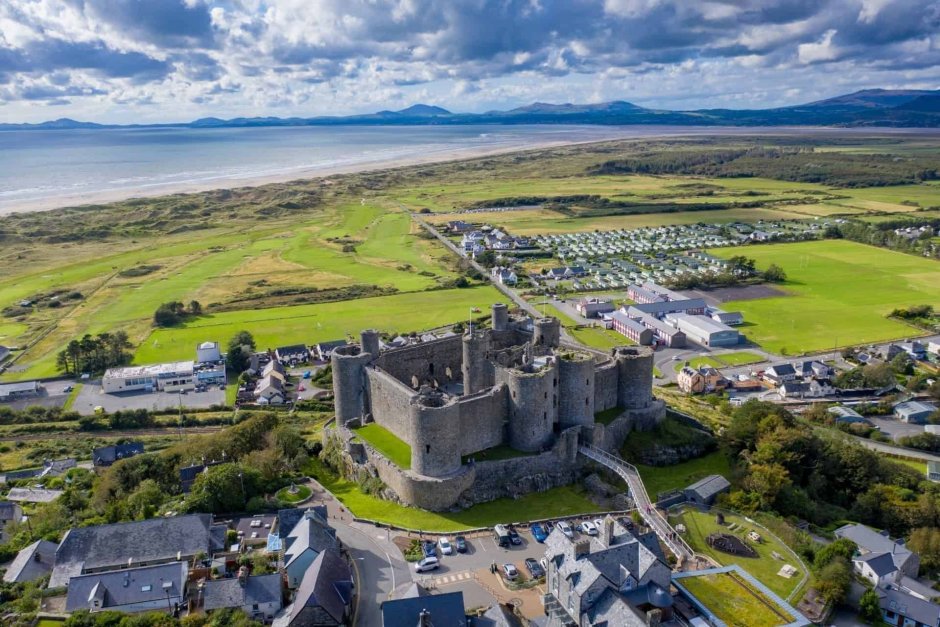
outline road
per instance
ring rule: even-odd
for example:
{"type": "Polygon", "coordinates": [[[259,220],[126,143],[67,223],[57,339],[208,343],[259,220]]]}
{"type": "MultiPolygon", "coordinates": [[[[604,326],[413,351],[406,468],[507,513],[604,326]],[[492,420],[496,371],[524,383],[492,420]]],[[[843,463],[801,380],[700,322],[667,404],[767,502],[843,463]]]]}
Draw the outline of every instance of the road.
{"type": "Polygon", "coordinates": [[[926,452],[914,449],[895,446],[855,436],[848,436],[864,447],[875,451],[897,456],[925,461],[931,461],[940,462],[940,456],[926,452]]]}

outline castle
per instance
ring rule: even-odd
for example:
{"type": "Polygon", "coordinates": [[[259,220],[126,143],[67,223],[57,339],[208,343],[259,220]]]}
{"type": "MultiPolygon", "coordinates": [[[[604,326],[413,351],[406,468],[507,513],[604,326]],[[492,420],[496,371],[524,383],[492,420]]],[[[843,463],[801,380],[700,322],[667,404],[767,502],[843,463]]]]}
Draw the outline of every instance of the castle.
{"type": "Polygon", "coordinates": [[[347,464],[377,475],[403,503],[438,511],[570,483],[577,479],[579,440],[611,450],[617,449],[631,430],[651,427],[664,417],[666,407],[652,396],[653,352],[647,347],[619,347],[607,354],[562,345],[559,319],[511,317],[505,303],[492,307],[491,327],[382,352],[377,331],[362,331],[359,345],[351,344],[332,351],[332,366],[337,434],[342,440],[347,464]],[[374,421],[411,446],[410,469],[401,469],[355,435],[355,428],[374,421]],[[495,447],[514,451],[508,458],[488,460],[488,452],[495,447]],[[595,421],[596,413],[616,414],[617,418],[604,424],[595,421]]]}

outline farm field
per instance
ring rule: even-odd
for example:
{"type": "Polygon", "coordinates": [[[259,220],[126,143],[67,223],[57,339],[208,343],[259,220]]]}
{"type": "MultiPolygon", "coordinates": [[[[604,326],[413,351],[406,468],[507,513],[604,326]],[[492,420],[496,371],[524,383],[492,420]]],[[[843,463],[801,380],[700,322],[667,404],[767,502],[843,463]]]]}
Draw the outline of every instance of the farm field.
{"type": "MultiPolygon", "coordinates": [[[[786,355],[793,355],[851,345],[892,340],[920,334],[918,330],[885,317],[895,308],[923,304],[940,306],[940,265],[935,261],[843,240],[820,241],[749,247],[745,254],[755,259],[759,269],[775,262],[785,270],[789,280],[780,287],[788,296],[723,303],[723,308],[743,312],[746,322],[742,329],[749,339],[761,345],[764,349],[786,355]]],[[[738,253],[738,249],[713,249],[712,254],[726,258],[738,253]]]]}
{"type": "Polygon", "coordinates": [[[295,343],[312,343],[344,338],[349,334],[357,336],[362,329],[373,328],[389,332],[401,332],[430,329],[465,320],[473,306],[485,310],[495,303],[504,301],[505,297],[490,285],[463,289],[439,290],[326,303],[209,314],[179,327],[154,330],[135,353],[134,362],[140,364],[179,359],[191,359],[195,345],[208,339],[224,343],[241,330],[252,331],[259,349],[274,348],[295,343]]]}
{"type": "Polygon", "coordinates": [[[771,535],[763,528],[748,522],[741,516],[725,512],[725,525],[717,525],[715,511],[703,512],[696,509],[687,508],[677,513],[670,513],[669,519],[672,524],[684,524],[687,530],[683,537],[696,552],[707,555],[723,566],[737,564],[783,599],[789,599],[793,593],[800,589],[805,572],[801,562],[791,549],[771,535]],[[719,551],[709,546],[705,540],[710,534],[718,532],[735,535],[743,539],[748,530],[754,530],[761,536],[762,542],[758,543],[747,540],[748,544],[758,552],[758,557],[740,557],[719,551]],[[789,579],[777,574],[786,563],[791,565],[799,571],[789,579]],[[733,523],[739,526],[734,530],[728,530],[733,523]],[[784,560],[775,558],[773,553],[783,556],[784,560]]]}
{"type": "Polygon", "coordinates": [[[716,573],[683,578],[679,581],[686,590],[707,605],[717,618],[730,627],[773,627],[785,625],[792,621],[784,617],[788,614],[771,599],[754,588],[747,582],[731,573],[716,573]]]}

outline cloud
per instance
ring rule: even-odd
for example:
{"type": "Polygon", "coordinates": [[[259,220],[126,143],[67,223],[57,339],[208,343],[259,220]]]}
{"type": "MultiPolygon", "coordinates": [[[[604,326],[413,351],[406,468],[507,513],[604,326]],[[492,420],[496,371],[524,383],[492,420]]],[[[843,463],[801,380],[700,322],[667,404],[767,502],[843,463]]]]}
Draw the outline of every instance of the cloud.
{"type": "Polygon", "coordinates": [[[862,87],[889,86],[899,81],[936,88],[940,82],[940,0],[537,0],[8,0],[0,3],[0,85],[8,85],[3,100],[27,115],[42,115],[29,108],[31,89],[73,89],[40,102],[69,100],[78,111],[103,116],[122,111],[128,116],[156,118],[168,104],[177,115],[247,115],[363,112],[427,98],[458,110],[482,110],[540,100],[629,99],[656,106],[755,106],[793,103],[862,87]]]}

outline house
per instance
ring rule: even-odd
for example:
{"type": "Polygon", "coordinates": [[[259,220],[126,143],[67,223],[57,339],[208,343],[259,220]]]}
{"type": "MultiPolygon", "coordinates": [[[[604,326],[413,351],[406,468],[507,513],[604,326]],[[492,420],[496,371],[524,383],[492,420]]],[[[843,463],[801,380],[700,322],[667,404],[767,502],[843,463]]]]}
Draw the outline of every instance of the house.
{"type": "Polygon", "coordinates": [[[576,305],[577,311],[583,316],[587,318],[594,318],[601,317],[605,314],[613,312],[617,309],[610,301],[603,300],[596,298],[581,298],[576,305]]]}
{"type": "Polygon", "coordinates": [[[67,586],[72,578],[82,575],[126,569],[132,566],[187,562],[198,554],[210,555],[225,548],[225,526],[213,525],[210,514],[186,515],[76,528],[66,531],[58,548],[49,586],[53,588],[67,586]]]}
{"type": "Polygon", "coordinates": [[[5,543],[9,541],[7,530],[9,526],[22,520],[23,515],[23,511],[21,507],[18,503],[9,501],[0,501],[0,543],[5,543]]]}
{"type": "Polygon", "coordinates": [[[77,461],[73,458],[66,458],[58,460],[44,460],[42,467],[23,470],[13,471],[8,472],[3,475],[3,481],[8,482],[21,479],[53,477],[62,475],[70,469],[77,466],[77,461]]]}
{"type": "Polygon", "coordinates": [[[620,627],[644,627],[653,615],[659,615],[664,622],[672,618],[672,598],[669,593],[671,569],[666,563],[657,536],[653,533],[634,536],[609,516],[604,521],[598,536],[569,539],[556,527],[546,540],[547,577],[543,602],[548,626],[571,625],[616,625],[620,627]]]}
{"type": "Polygon", "coordinates": [[[882,553],[866,553],[853,558],[853,566],[855,571],[861,576],[870,582],[873,586],[880,587],[888,584],[894,580],[897,574],[898,570],[891,553],[880,552],[882,553]]]}
{"type": "Polygon", "coordinates": [[[26,398],[33,398],[41,395],[42,387],[38,381],[23,382],[4,384],[0,384],[0,402],[8,402],[26,398]]]}
{"type": "Polygon", "coordinates": [[[465,612],[463,593],[459,591],[431,595],[422,585],[414,583],[410,585],[404,595],[398,598],[387,600],[382,603],[382,627],[412,627],[428,625],[454,627],[465,627],[469,625],[465,612]]]}
{"type": "Polygon", "coordinates": [[[835,392],[834,388],[825,380],[819,381],[815,380],[803,381],[794,380],[785,382],[779,386],[779,393],[785,398],[818,398],[826,396],[835,392]]]}
{"type": "Polygon", "coordinates": [[[447,224],[447,230],[451,232],[451,233],[460,234],[473,230],[474,226],[471,224],[461,220],[456,220],[454,221],[449,221],[447,224]]]}
{"type": "Polygon", "coordinates": [[[141,442],[132,442],[130,443],[106,446],[94,449],[92,454],[94,466],[99,467],[108,467],[117,461],[138,455],[144,453],[144,444],[141,442]]]}
{"type": "Polygon", "coordinates": [[[7,568],[3,576],[3,581],[10,583],[21,583],[29,581],[33,581],[50,574],[53,566],[57,544],[44,540],[38,540],[21,550],[7,568]]]}
{"type": "Polygon", "coordinates": [[[928,419],[937,409],[934,405],[919,401],[912,400],[900,403],[894,406],[894,415],[902,422],[913,424],[922,424],[926,423],[928,419]]]}
{"type": "Polygon", "coordinates": [[[283,365],[275,359],[271,359],[261,368],[260,373],[261,378],[267,377],[273,375],[278,375],[278,377],[282,382],[286,380],[286,371],[283,365]]]}
{"type": "Polygon", "coordinates": [[[805,380],[812,379],[827,379],[832,376],[833,372],[831,367],[819,361],[802,361],[795,369],[798,375],[805,380]]]}
{"type": "Polygon", "coordinates": [[[895,584],[882,588],[876,588],[883,619],[886,624],[898,627],[938,627],[940,623],[940,606],[900,589],[895,584]]]}
{"type": "Polygon", "coordinates": [[[355,592],[354,584],[349,566],[336,549],[331,548],[323,551],[316,557],[304,574],[293,601],[282,616],[275,620],[274,627],[339,627],[348,624],[355,592]]]}
{"type": "Polygon", "coordinates": [[[306,346],[302,344],[281,347],[275,349],[275,358],[284,365],[293,365],[306,362],[309,358],[309,352],[306,346]]]}
{"type": "Polygon", "coordinates": [[[730,490],[730,482],[721,475],[716,474],[705,477],[682,490],[688,501],[696,504],[709,506],[713,504],[719,494],[726,492],[730,490]]]}
{"type": "Polygon", "coordinates": [[[252,619],[262,622],[271,622],[282,607],[282,594],[281,577],[278,573],[248,577],[247,570],[242,566],[236,578],[210,580],[205,583],[204,593],[204,609],[208,611],[229,608],[239,608],[252,619]]]}
{"type": "Polygon", "coordinates": [[[318,343],[313,346],[313,354],[318,361],[329,361],[331,357],[333,350],[340,347],[348,345],[348,341],[344,339],[336,340],[318,343]]]}
{"type": "Polygon", "coordinates": [[[16,487],[10,489],[7,495],[7,500],[16,502],[39,503],[48,503],[55,500],[64,493],[64,491],[51,489],[30,487],[16,487]]]}
{"type": "Polygon", "coordinates": [[[281,531],[284,549],[283,554],[283,559],[288,588],[297,588],[301,583],[305,573],[321,552],[328,549],[339,550],[339,545],[335,531],[322,516],[321,510],[311,509],[305,511],[301,517],[286,535],[281,531]]]}
{"type": "Polygon", "coordinates": [[[187,576],[187,565],[184,561],[165,564],[125,569],[116,571],[73,576],[69,580],[65,609],[68,613],[88,609],[91,613],[108,610],[130,613],[163,610],[171,613],[185,603],[187,576]]]}
{"type": "Polygon", "coordinates": [[[927,476],[928,480],[936,482],[940,482],[940,462],[934,461],[927,461],[927,476]]]}
{"type": "Polygon", "coordinates": [[[500,267],[494,267],[491,272],[493,279],[503,285],[516,285],[518,281],[518,278],[515,272],[508,268],[500,267]]]}
{"type": "Polygon", "coordinates": [[[287,394],[284,389],[283,384],[277,373],[272,373],[257,382],[254,395],[258,403],[263,405],[272,404],[283,404],[287,399],[287,394]]]}
{"type": "Polygon", "coordinates": [[[878,532],[866,526],[858,524],[849,524],[835,530],[836,538],[846,538],[854,542],[858,547],[859,555],[885,553],[890,554],[898,571],[902,574],[911,577],[916,577],[919,570],[920,559],[918,555],[909,550],[902,544],[897,543],[890,539],[886,534],[878,532]]]}
{"type": "Polygon", "coordinates": [[[200,364],[211,363],[216,363],[222,360],[222,356],[218,342],[207,341],[197,345],[196,358],[196,363],[200,364]]]}
{"type": "Polygon", "coordinates": [[[654,336],[653,331],[622,312],[618,311],[611,314],[612,328],[623,335],[640,345],[652,345],[654,336]]]}
{"type": "Polygon", "coordinates": [[[687,394],[699,394],[716,390],[724,386],[726,380],[717,369],[707,366],[696,368],[686,365],[680,371],[677,376],[677,384],[680,390],[687,394]]]}
{"type": "Polygon", "coordinates": [[[797,376],[796,370],[791,363],[780,363],[769,366],[764,373],[764,378],[779,386],[786,382],[796,380],[797,376]]]}
{"type": "Polygon", "coordinates": [[[927,348],[924,344],[918,341],[904,342],[889,345],[887,349],[886,357],[889,361],[902,352],[907,354],[912,360],[922,360],[926,358],[927,348]]]}

